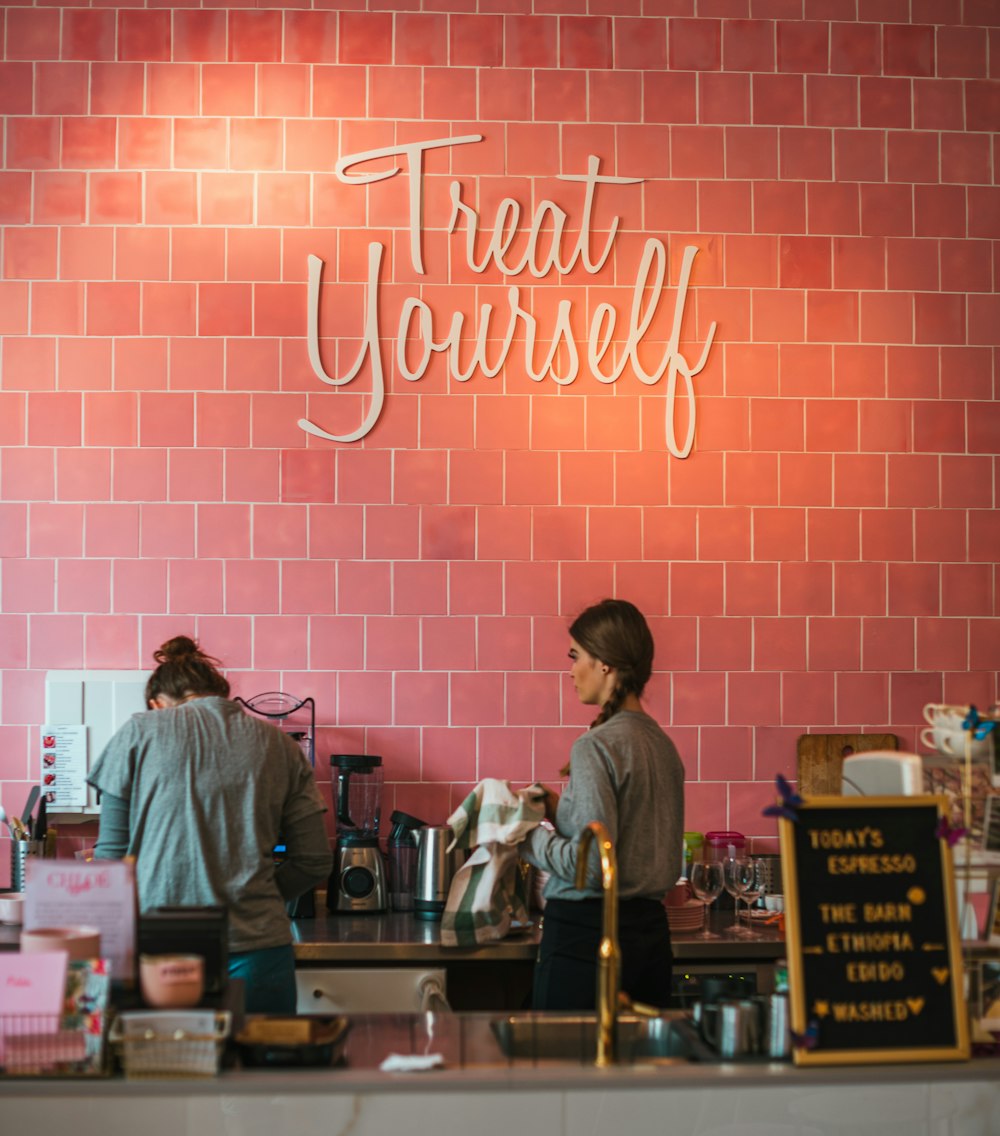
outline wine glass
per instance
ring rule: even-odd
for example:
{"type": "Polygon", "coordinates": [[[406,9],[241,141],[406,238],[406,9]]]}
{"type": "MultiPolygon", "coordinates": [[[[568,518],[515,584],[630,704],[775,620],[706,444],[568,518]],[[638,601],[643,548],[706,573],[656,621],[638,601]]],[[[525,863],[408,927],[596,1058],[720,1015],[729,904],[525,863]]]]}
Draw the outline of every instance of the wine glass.
{"type": "Polygon", "coordinates": [[[713,862],[698,861],[691,865],[689,881],[694,896],[703,904],[704,923],[703,928],[694,938],[704,940],[717,939],[721,937],[708,929],[708,909],[722,891],[724,884],[722,865],[719,861],[713,862]]]}
{"type": "MultiPolygon", "coordinates": [[[[754,903],[763,897],[766,891],[767,875],[767,864],[762,858],[754,858],[749,861],[751,872],[750,882],[742,897],[747,905],[747,928],[742,932],[746,936],[759,937],[759,932],[753,931],[751,910],[754,903]]],[[[739,902],[737,898],[737,907],[739,902]]]]}
{"type": "Polygon", "coordinates": [[[742,926],[739,915],[739,902],[753,883],[753,868],[750,860],[730,858],[724,861],[723,865],[724,871],[723,875],[725,890],[734,898],[735,912],[735,921],[729,929],[731,933],[742,936],[754,934],[742,926]]]}

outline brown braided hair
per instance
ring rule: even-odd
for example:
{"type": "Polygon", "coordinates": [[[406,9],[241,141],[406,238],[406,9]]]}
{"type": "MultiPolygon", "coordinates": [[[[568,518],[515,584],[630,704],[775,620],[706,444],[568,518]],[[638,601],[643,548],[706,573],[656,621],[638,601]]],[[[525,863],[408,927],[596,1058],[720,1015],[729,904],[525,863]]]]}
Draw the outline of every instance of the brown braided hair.
{"type": "MultiPolygon", "coordinates": [[[[590,725],[591,729],[605,722],[618,712],[629,693],[640,698],[651,675],[655,649],[651,632],[645,618],[636,606],[625,600],[605,599],[583,611],[570,626],[570,635],[587,653],[616,671],[617,680],[610,696],[590,725]]],[[[564,777],[570,773],[569,763],[559,771],[564,777]]]]}
{"type": "Polygon", "coordinates": [[[651,632],[642,613],[628,600],[606,599],[582,612],[570,627],[570,635],[589,654],[617,672],[617,681],[610,697],[591,724],[590,729],[606,721],[618,712],[625,698],[631,693],[640,698],[651,674],[654,655],[654,644],[651,632]]]}
{"type": "Polygon", "coordinates": [[[185,636],[176,636],[163,644],[153,654],[154,661],[158,664],[148,679],[145,692],[147,704],[162,695],[178,703],[187,698],[214,695],[228,698],[230,691],[230,684],[217,668],[221,665],[220,661],[204,653],[195,641],[185,636]]]}

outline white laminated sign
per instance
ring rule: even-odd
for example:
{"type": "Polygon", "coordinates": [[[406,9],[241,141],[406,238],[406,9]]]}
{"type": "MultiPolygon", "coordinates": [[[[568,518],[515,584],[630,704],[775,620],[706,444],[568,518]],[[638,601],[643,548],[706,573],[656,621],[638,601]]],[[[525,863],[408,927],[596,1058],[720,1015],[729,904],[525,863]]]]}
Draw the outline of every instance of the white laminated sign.
{"type": "Polygon", "coordinates": [[[41,729],[40,782],[48,810],[61,807],[82,806],[87,805],[87,727],[83,725],[43,725],[41,729]]]}

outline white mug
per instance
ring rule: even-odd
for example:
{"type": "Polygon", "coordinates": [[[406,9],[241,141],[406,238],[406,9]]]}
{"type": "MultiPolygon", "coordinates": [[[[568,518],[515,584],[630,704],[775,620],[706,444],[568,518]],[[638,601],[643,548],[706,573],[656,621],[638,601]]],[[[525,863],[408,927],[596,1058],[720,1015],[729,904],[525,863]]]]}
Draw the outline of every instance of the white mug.
{"type": "Polygon", "coordinates": [[[961,724],[969,712],[969,707],[950,704],[942,704],[928,703],[923,708],[923,715],[928,724],[932,726],[952,725],[957,728],[961,728],[961,724]]]}
{"type": "Polygon", "coordinates": [[[992,751],[992,734],[978,740],[973,737],[971,731],[962,730],[960,723],[954,727],[937,725],[932,728],[928,727],[923,728],[920,733],[920,741],[927,748],[949,757],[964,758],[966,754],[966,745],[969,744],[969,757],[974,758],[988,757],[992,751]]]}

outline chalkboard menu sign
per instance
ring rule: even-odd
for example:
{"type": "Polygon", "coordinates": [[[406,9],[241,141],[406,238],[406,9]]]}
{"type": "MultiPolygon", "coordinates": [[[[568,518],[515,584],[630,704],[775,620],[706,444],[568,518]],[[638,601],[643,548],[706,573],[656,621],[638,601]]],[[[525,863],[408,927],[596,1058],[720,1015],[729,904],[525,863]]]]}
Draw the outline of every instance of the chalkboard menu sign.
{"type": "Polygon", "coordinates": [[[800,1065],[963,1059],[970,1055],[951,858],[942,797],[810,797],[786,810],[779,822],[785,902],[794,1061],[800,1065]]]}

